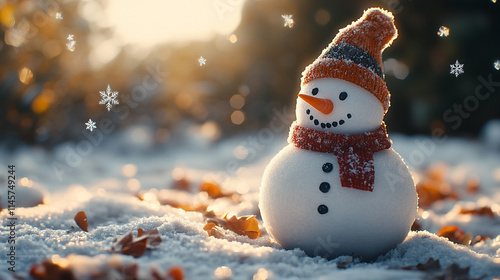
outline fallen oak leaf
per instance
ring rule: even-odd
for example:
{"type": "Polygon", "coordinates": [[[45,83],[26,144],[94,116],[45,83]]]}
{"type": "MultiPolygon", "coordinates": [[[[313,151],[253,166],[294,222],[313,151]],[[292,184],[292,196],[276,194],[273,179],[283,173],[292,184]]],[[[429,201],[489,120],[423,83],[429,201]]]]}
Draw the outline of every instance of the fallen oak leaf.
{"type": "Polygon", "coordinates": [[[64,267],[52,262],[50,259],[42,260],[42,263],[36,263],[31,266],[29,273],[34,279],[39,280],[74,280],[76,279],[73,272],[70,268],[64,267]]]}
{"type": "Polygon", "coordinates": [[[461,268],[455,263],[453,263],[448,266],[444,268],[440,264],[439,260],[435,260],[431,258],[425,263],[420,263],[415,266],[402,267],[403,270],[421,271],[427,274],[427,278],[426,276],[425,279],[451,279],[474,280],[479,280],[484,278],[486,276],[482,276],[478,278],[471,278],[469,274],[470,267],[461,268]]]}
{"type": "Polygon", "coordinates": [[[207,223],[203,228],[207,233],[209,237],[212,236],[216,238],[222,239],[224,236],[224,235],[221,228],[219,227],[214,223],[207,223]]]}
{"type": "Polygon", "coordinates": [[[464,238],[465,234],[463,230],[457,226],[455,225],[447,225],[449,226],[445,226],[441,227],[437,234],[438,236],[447,238],[449,240],[455,243],[460,243],[460,241],[464,238]]]}
{"type": "Polygon", "coordinates": [[[140,257],[145,253],[147,241],[147,238],[143,238],[139,240],[134,240],[131,229],[130,231],[118,238],[119,239],[115,238],[114,242],[112,245],[112,251],[121,253],[125,255],[130,255],[136,258],[140,257]]]}
{"type": "Polygon", "coordinates": [[[177,280],[183,280],[184,278],[184,274],[183,269],[179,266],[173,266],[168,270],[167,275],[168,279],[177,280]]]}
{"type": "Polygon", "coordinates": [[[466,183],[466,188],[467,192],[472,193],[477,193],[479,189],[479,178],[475,177],[471,178],[469,178],[466,183]]]}
{"type": "Polygon", "coordinates": [[[208,196],[215,199],[223,197],[227,197],[228,195],[223,193],[219,185],[209,182],[202,182],[202,183],[199,188],[200,192],[205,192],[209,195],[208,196]]]}
{"type": "Polygon", "coordinates": [[[209,195],[208,196],[214,199],[222,198],[225,197],[230,198],[234,201],[239,201],[238,195],[235,193],[224,193],[219,185],[216,184],[211,182],[206,182],[206,181],[201,183],[199,190],[201,192],[205,192],[209,195]]]}
{"type": "Polygon", "coordinates": [[[145,237],[147,240],[147,246],[148,248],[152,248],[156,247],[160,245],[162,241],[161,237],[159,235],[159,231],[157,228],[146,231],[139,227],[137,237],[145,237]]]}
{"type": "Polygon", "coordinates": [[[462,208],[459,213],[460,214],[469,214],[483,216],[489,216],[493,218],[495,217],[495,215],[490,207],[486,206],[484,207],[473,209],[464,209],[462,208]]]}
{"type": "Polygon", "coordinates": [[[247,235],[251,239],[255,239],[259,237],[261,233],[259,229],[258,222],[255,218],[255,215],[247,216],[243,216],[239,218],[233,216],[228,219],[226,214],[223,218],[227,220],[226,226],[231,230],[241,235],[247,235]]]}
{"type": "Polygon", "coordinates": [[[211,218],[207,219],[208,224],[204,227],[210,228],[211,231],[214,227],[209,224],[213,224],[215,225],[232,231],[240,235],[247,236],[251,239],[259,238],[261,234],[259,229],[258,222],[255,218],[255,215],[238,217],[234,216],[228,218],[226,214],[222,219],[218,218],[211,218]]]}
{"type": "Polygon", "coordinates": [[[415,220],[412,225],[410,230],[413,231],[418,231],[422,230],[422,227],[419,221],[417,220],[419,219],[415,219],[415,220]]]}
{"type": "Polygon", "coordinates": [[[145,252],[147,248],[153,248],[158,246],[161,242],[161,238],[157,229],[145,231],[139,228],[138,235],[135,239],[132,234],[132,230],[121,236],[115,239],[112,245],[112,251],[127,255],[130,255],[136,258],[142,256],[145,252]],[[149,241],[149,246],[147,245],[149,241]]]}
{"type": "Polygon", "coordinates": [[[178,203],[174,201],[170,200],[165,200],[160,202],[163,205],[169,205],[175,208],[179,208],[184,210],[187,211],[205,212],[207,210],[208,206],[209,205],[203,204],[202,204],[194,206],[191,205],[178,203]]]}
{"type": "Polygon", "coordinates": [[[151,267],[151,275],[152,279],[157,280],[183,280],[184,278],[184,274],[183,269],[179,266],[173,266],[166,271],[166,276],[162,273],[155,267],[151,267]]]}
{"type": "Polygon", "coordinates": [[[179,179],[174,181],[171,188],[184,191],[189,191],[191,186],[191,184],[189,180],[185,178],[181,178],[179,179]]]}
{"type": "MultiPolygon", "coordinates": [[[[459,244],[468,246],[472,244],[473,238],[473,237],[471,233],[465,234],[465,233],[462,229],[455,225],[451,225],[447,226],[444,226],[438,231],[437,235],[446,238],[452,242],[459,244]]],[[[477,237],[473,240],[477,243],[479,241],[476,241],[477,237]]]]}
{"type": "Polygon", "coordinates": [[[74,219],[76,223],[80,228],[86,232],[88,232],[88,225],[86,213],[84,211],[80,211],[75,215],[74,219]]]}

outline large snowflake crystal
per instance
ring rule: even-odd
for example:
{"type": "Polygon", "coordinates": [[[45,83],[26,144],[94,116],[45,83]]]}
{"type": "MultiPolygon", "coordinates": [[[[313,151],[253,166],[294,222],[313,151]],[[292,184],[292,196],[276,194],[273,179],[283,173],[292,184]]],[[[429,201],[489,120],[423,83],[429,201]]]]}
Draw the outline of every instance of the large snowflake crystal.
{"type": "Polygon", "coordinates": [[[92,130],[97,128],[96,126],[96,122],[95,122],[90,119],[89,120],[86,124],[85,122],[86,128],[86,129],[92,131],[90,132],[94,131],[92,130]]]}
{"type": "Polygon", "coordinates": [[[294,24],[293,15],[285,14],[280,16],[283,18],[284,22],[284,27],[287,27],[292,28],[294,24]]]}
{"type": "Polygon", "coordinates": [[[109,112],[114,104],[115,105],[119,104],[118,100],[115,99],[118,97],[119,92],[115,91],[112,91],[109,84],[106,91],[100,91],[100,92],[102,99],[99,103],[100,104],[106,104],[106,108],[107,108],[109,112]]]}
{"type": "Polygon", "coordinates": [[[447,37],[449,36],[449,32],[450,32],[449,28],[445,27],[446,26],[441,26],[439,29],[437,34],[441,37],[447,37]]]}
{"type": "Polygon", "coordinates": [[[460,64],[457,59],[455,63],[455,64],[450,65],[450,74],[454,74],[457,78],[460,74],[464,73],[463,66],[464,68],[464,64],[460,64]]]}
{"type": "Polygon", "coordinates": [[[198,60],[198,62],[200,63],[200,67],[201,66],[206,64],[206,59],[201,56],[200,57],[198,60]]]}

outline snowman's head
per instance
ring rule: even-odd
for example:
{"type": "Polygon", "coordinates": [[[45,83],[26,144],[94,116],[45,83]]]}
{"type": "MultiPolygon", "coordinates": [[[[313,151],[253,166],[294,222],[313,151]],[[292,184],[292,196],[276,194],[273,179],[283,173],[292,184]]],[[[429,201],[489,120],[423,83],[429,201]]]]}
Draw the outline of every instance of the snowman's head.
{"type": "Polygon", "coordinates": [[[379,8],[371,8],[366,11],[361,18],[341,30],[329,45],[313,63],[307,67],[302,74],[302,85],[297,104],[297,123],[301,126],[328,132],[347,134],[358,134],[375,130],[381,125],[383,118],[389,107],[390,93],[384,80],[382,57],[383,50],[388,47],[397,36],[392,14],[379,8]]]}
{"type": "Polygon", "coordinates": [[[348,134],[358,134],[376,129],[381,125],[384,115],[384,109],[379,100],[368,91],[357,85],[341,79],[331,78],[320,78],[312,81],[302,86],[297,103],[296,108],[297,124],[312,129],[335,133],[348,134]]]}

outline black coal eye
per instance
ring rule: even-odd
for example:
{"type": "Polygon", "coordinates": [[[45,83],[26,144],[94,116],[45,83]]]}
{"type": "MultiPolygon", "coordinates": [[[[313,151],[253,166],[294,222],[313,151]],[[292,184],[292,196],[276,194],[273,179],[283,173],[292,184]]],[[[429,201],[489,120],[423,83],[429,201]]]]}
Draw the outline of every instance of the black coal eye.
{"type": "Polygon", "coordinates": [[[317,95],[319,91],[319,89],[318,88],[314,88],[312,91],[312,95],[317,95]]]}
{"type": "Polygon", "coordinates": [[[344,100],[347,98],[348,94],[345,92],[341,92],[339,95],[339,99],[343,101],[344,100]]]}

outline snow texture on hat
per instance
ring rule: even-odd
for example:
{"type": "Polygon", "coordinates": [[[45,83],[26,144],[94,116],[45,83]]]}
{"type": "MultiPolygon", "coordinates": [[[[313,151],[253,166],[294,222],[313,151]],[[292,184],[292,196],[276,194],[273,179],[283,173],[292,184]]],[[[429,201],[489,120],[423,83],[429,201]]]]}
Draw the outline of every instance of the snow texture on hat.
{"type": "Polygon", "coordinates": [[[381,102],[386,113],[390,103],[390,93],[385,83],[382,65],[382,53],[384,49],[388,47],[397,36],[397,30],[394,24],[394,19],[392,13],[379,8],[370,8],[364,12],[363,16],[348,26],[339,30],[339,32],[330,44],[312,64],[307,67],[302,74],[302,86],[315,79],[324,78],[336,78],[345,80],[358,85],[370,92],[381,102]]]}

